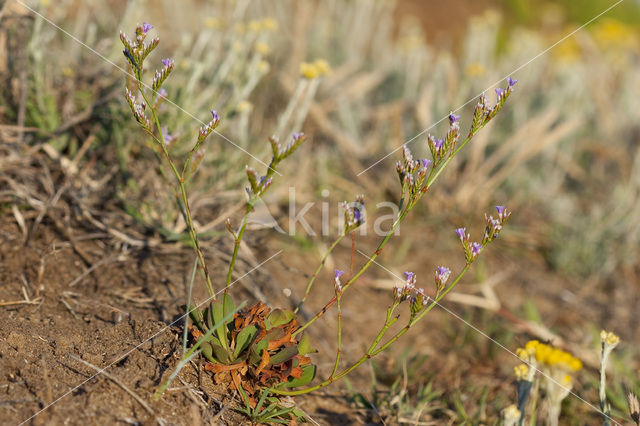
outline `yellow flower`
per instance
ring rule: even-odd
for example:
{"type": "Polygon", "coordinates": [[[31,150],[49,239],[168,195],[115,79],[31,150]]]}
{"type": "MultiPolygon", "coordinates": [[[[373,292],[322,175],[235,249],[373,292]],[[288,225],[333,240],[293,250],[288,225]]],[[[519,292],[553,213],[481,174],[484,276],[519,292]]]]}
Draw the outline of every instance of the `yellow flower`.
{"type": "Polygon", "coordinates": [[[262,20],[262,26],[265,30],[269,30],[269,31],[278,29],[277,28],[278,26],[277,22],[272,18],[268,17],[262,20]]]}
{"type": "Polygon", "coordinates": [[[319,76],[319,72],[317,66],[311,63],[302,62],[300,66],[300,73],[304,78],[309,79],[314,79],[318,77],[319,76]]]}
{"type": "Polygon", "coordinates": [[[266,73],[269,71],[270,67],[270,66],[269,62],[262,60],[257,65],[257,70],[261,73],[266,73]]]}
{"type": "Polygon", "coordinates": [[[243,50],[243,45],[241,41],[236,40],[232,43],[231,47],[234,51],[239,52],[243,50]]]}
{"type": "Polygon", "coordinates": [[[515,425],[520,418],[521,414],[521,413],[516,406],[512,404],[503,410],[503,418],[505,423],[503,424],[508,425],[515,425]]]}
{"type": "Polygon", "coordinates": [[[562,350],[540,342],[536,340],[531,340],[525,346],[525,350],[529,352],[534,351],[535,359],[540,363],[550,367],[555,366],[564,367],[571,370],[578,370],[582,368],[582,362],[567,352],[562,350]]]}
{"type": "Polygon", "coordinates": [[[477,62],[475,62],[470,64],[466,67],[465,72],[468,76],[473,77],[481,76],[485,74],[486,70],[484,66],[477,62]]]}
{"type": "Polygon", "coordinates": [[[205,27],[212,29],[216,29],[221,28],[224,26],[224,22],[220,19],[213,17],[208,17],[204,19],[204,23],[205,27]]]}
{"type": "Polygon", "coordinates": [[[260,54],[264,56],[266,56],[269,52],[269,45],[263,42],[257,42],[255,45],[255,50],[260,54]]]}
{"type": "Polygon", "coordinates": [[[635,32],[632,28],[617,20],[609,18],[604,18],[593,30],[595,38],[598,42],[607,45],[613,45],[621,47],[632,47],[636,42],[636,38],[637,36],[635,32]]]}
{"type": "Polygon", "coordinates": [[[313,64],[316,68],[317,70],[319,75],[324,76],[329,75],[331,72],[331,68],[329,64],[326,60],[322,59],[317,59],[313,64]]]}
{"type": "Polygon", "coordinates": [[[251,20],[248,24],[249,29],[253,32],[259,32],[262,28],[262,24],[260,21],[256,20],[251,20]]]}
{"type": "Polygon", "coordinates": [[[609,346],[616,346],[620,341],[619,337],[612,332],[608,332],[604,330],[602,330],[600,334],[601,342],[606,345],[609,346]]]}
{"type": "Polygon", "coordinates": [[[253,106],[251,102],[244,100],[239,103],[238,104],[236,108],[238,112],[248,112],[252,110],[253,108],[253,106]]]}
{"type": "Polygon", "coordinates": [[[529,367],[525,364],[521,364],[515,367],[514,368],[514,372],[518,380],[524,380],[527,376],[529,372],[529,367]]]}

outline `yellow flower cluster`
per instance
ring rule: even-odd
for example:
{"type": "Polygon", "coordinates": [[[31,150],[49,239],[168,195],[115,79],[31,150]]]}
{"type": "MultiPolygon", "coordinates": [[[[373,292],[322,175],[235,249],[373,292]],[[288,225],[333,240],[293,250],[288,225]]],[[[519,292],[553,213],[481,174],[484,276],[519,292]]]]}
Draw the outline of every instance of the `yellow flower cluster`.
{"type": "Polygon", "coordinates": [[[524,380],[527,376],[529,372],[529,367],[525,364],[521,364],[515,367],[514,368],[514,372],[518,380],[524,380]]]}
{"type": "Polygon", "coordinates": [[[518,354],[522,359],[526,359],[528,355],[533,355],[538,363],[543,364],[549,367],[555,367],[555,366],[572,370],[578,370],[582,368],[582,362],[567,352],[549,345],[540,342],[536,340],[528,341],[524,349],[519,349],[518,354]]]}
{"type": "Polygon", "coordinates": [[[309,63],[303,62],[300,66],[300,72],[303,77],[307,79],[313,79],[330,74],[331,70],[330,66],[326,60],[322,59],[316,59],[313,63],[309,63]]]}
{"type": "Polygon", "coordinates": [[[634,28],[627,25],[617,20],[609,18],[605,18],[595,26],[592,30],[597,41],[604,45],[621,47],[626,48],[631,48],[637,45],[637,33],[634,28]]]}
{"type": "Polygon", "coordinates": [[[248,22],[239,22],[235,24],[234,29],[237,33],[242,34],[249,32],[256,33],[263,31],[274,31],[278,29],[278,25],[275,19],[269,17],[259,20],[252,20],[248,22]]]}
{"type": "Polygon", "coordinates": [[[616,346],[620,341],[619,337],[615,334],[612,332],[608,332],[604,330],[602,330],[600,334],[601,342],[608,346],[616,346]]]}

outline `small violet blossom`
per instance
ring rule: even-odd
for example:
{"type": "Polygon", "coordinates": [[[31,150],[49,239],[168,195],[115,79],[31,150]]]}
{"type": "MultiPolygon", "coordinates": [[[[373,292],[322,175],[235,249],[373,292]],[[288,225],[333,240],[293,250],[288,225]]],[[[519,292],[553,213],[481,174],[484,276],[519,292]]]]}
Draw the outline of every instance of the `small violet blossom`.
{"type": "Polygon", "coordinates": [[[165,67],[168,67],[172,65],[173,64],[173,60],[169,58],[165,59],[162,59],[161,61],[165,67]]]}
{"type": "Polygon", "coordinates": [[[342,285],[340,281],[340,277],[344,274],[344,271],[343,270],[335,269],[334,272],[334,280],[335,286],[338,292],[341,292],[342,290],[342,285]]]}
{"type": "Polygon", "coordinates": [[[142,25],[142,29],[145,34],[153,28],[154,28],[151,24],[144,22],[142,25]]]}
{"type": "Polygon", "coordinates": [[[448,268],[443,266],[439,266],[436,268],[435,277],[436,287],[438,291],[442,289],[446,283],[452,271],[448,268]]]}
{"type": "Polygon", "coordinates": [[[507,80],[508,83],[511,88],[519,81],[516,79],[512,79],[514,78],[509,77],[507,80]]]}
{"type": "Polygon", "coordinates": [[[475,258],[477,257],[482,248],[482,246],[480,243],[474,242],[473,242],[471,247],[472,251],[472,257],[475,258]]]}
{"type": "Polygon", "coordinates": [[[460,118],[460,115],[457,115],[452,112],[451,112],[449,116],[450,123],[453,124],[457,122],[460,118]]]}

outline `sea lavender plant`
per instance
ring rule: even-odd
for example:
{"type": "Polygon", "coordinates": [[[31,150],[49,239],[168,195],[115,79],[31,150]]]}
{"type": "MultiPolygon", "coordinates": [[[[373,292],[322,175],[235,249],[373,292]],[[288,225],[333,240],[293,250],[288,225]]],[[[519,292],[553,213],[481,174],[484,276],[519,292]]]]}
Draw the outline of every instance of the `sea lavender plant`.
{"type": "MultiPolygon", "coordinates": [[[[180,167],[170,152],[170,144],[175,141],[169,130],[161,125],[157,107],[169,94],[161,87],[174,69],[173,59],[162,59],[162,67],[155,72],[150,86],[143,82],[146,58],[159,44],[158,37],[145,41],[152,25],[145,23],[137,26],[133,41],[123,32],[120,37],[133,80],[125,90],[125,97],[137,122],[152,139],[156,150],[168,164],[177,183],[179,204],[209,292],[210,304],[201,311],[190,303],[184,308],[194,324],[189,327],[193,345],[181,361],[180,367],[198,350],[208,361],[205,368],[212,373],[216,382],[226,384],[240,393],[247,407],[244,411],[253,418],[281,420],[280,415],[291,414],[290,410],[276,408],[277,400],[267,395],[295,395],[308,393],[326,386],[344,377],[363,363],[387,349],[418,322],[452,290],[486,246],[498,236],[511,213],[503,206],[496,206],[497,217],[487,216],[483,239],[474,242],[464,227],[455,231],[462,243],[466,263],[451,282],[452,270],[445,266],[437,266],[435,273],[435,292],[416,287],[417,275],[406,271],[403,286],[394,288],[392,301],[381,329],[365,353],[354,363],[340,370],[342,328],[341,313],[342,296],[375,261],[407,215],[431,187],[449,163],[483,126],[496,115],[512,92],[515,81],[509,78],[507,88],[496,90],[498,101],[491,107],[483,94],[476,106],[469,132],[460,142],[460,115],[449,114],[449,129],[443,138],[427,137],[427,146],[431,153],[431,159],[415,159],[408,146],[404,145],[403,158],[396,166],[401,188],[399,211],[397,218],[366,263],[348,278],[343,278],[345,271],[334,270],[334,296],[319,312],[303,325],[299,324],[296,314],[306,300],[327,258],[343,237],[353,234],[365,221],[363,196],[358,196],[353,204],[344,203],[345,220],[343,230],[329,249],[308,283],[303,297],[295,311],[269,308],[261,302],[246,309],[236,306],[229,294],[234,268],[250,214],[258,201],[270,187],[278,164],[291,155],[305,140],[304,133],[294,133],[287,145],[282,145],[275,136],[269,139],[273,157],[263,176],[248,165],[245,169],[248,183],[245,213],[237,230],[227,219],[226,226],[234,241],[234,247],[226,276],[223,299],[217,298],[191,214],[185,183],[197,167],[204,154],[202,147],[206,139],[220,122],[220,117],[215,110],[211,110],[211,120],[200,129],[193,145],[180,167]],[[307,354],[313,351],[303,332],[334,305],[338,306],[337,348],[333,370],[329,377],[314,386],[296,389],[309,383],[315,378],[316,369],[307,354]],[[386,335],[400,317],[398,310],[405,301],[409,306],[409,320],[403,328],[391,336],[386,335]]],[[[329,71],[325,63],[315,63],[314,68],[320,75],[329,71]]],[[[308,69],[302,69],[305,78],[315,78],[308,69]]]]}

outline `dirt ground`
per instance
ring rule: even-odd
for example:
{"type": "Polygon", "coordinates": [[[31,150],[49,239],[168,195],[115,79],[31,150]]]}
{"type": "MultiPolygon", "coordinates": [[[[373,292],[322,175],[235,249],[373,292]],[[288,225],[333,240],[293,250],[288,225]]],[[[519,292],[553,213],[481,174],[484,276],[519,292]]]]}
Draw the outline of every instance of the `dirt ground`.
{"type": "MultiPolygon", "coordinates": [[[[160,401],[153,400],[153,393],[175,368],[181,349],[180,305],[184,304],[193,256],[189,248],[159,241],[158,237],[138,225],[109,198],[110,191],[92,191],[64,174],[62,165],[41,152],[17,156],[17,150],[7,154],[2,184],[7,184],[0,223],[0,296],[2,315],[0,326],[0,416],[5,424],[141,424],[239,424],[245,420],[231,409],[236,402],[230,393],[213,384],[200,363],[188,364],[160,401]],[[39,211],[21,203],[9,203],[8,193],[46,200],[42,193],[52,194],[39,211]]],[[[376,363],[389,371],[397,370],[403,351],[427,357],[412,374],[412,383],[432,381],[445,394],[485,387],[492,399],[484,415],[494,419],[514,394],[511,370],[517,360],[462,322],[467,320],[499,341],[523,343],[528,337],[548,338],[578,354],[591,369],[597,366],[596,352],[584,349],[589,337],[584,329],[569,333],[576,323],[629,324],[629,334],[634,335],[637,311],[619,307],[638,302],[625,296],[631,293],[624,282],[610,283],[610,292],[592,291],[596,285],[563,279],[545,271],[544,259],[536,253],[537,247],[523,248],[516,229],[493,247],[485,262],[463,283],[453,301],[444,305],[449,312],[437,310],[376,363]],[[500,303],[498,309],[460,309],[470,304],[463,295],[479,293],[475,282],[487,270],[500,303]],[[510,311],[517,308],[525,296],[534,299],[550,330],[520,319],[510,311]]],[[[236,283],[234,298],[253,302],[261,298],[273,306],[293,307],[303,293],[310,267],[319,261],[321,249],[301,249],[299,244],[268,230],[254,232],[241,256],[237,278],[250,273],[236,283]],[[256,271],[251,269],[280,250],[284,251],[256,271]]],[[[391,299],[389,283],[398,283],[382,268],[372,268],[344,299],[344,363],[354,362],[376,333],[391,299]]],[[[404,248],[393,242],[380,263],[418,272],[418,277],[430,277],[435,264],[459,251],[455,245],[434,251],[423,243],[437,238],[440,227],[451,225],[429,223],[427,208],[410,221],[405,232],[422,235],[404,248]],[[403,250],[419,253],[398,262],[397,254],[403,250]]],[[[297,397],[294,402],[320,424],[359,424],[380,421],[369,411],[358,410],[342,382],[310,396],[297,397]]],[[[319,352],[314,358],[322,378],[329,373],[335,350],[335,315],[328,315],[308,332],[319,352]]],[[[330,277],[334,259],[349,259],[352,242],[345,242],[329,261],[314,298],[301,315],[311,316],[331,295],[330,277]]],[[[204,245],[212,270],[224,268],[231,249],[230,238],[208,239],[204,245]]],[[[349,378],[353,390],[370,394],[370,367],[364,366],[349,378]]],[[[444,424],[453,416],[450,408],[437,401],[430,408],[434,424],[444,424]]],[[[358,250],[372,252],[375,239],[369,237],[356,240],[358,250]]],[[[204,300],[203,286],[196,282],[194,301],[204,300]]],[[[476,405],[478,395],[467,395],[470,408],[476,405]]],[[[354,257],[355,267],[365,259],[354,257]]]]}

